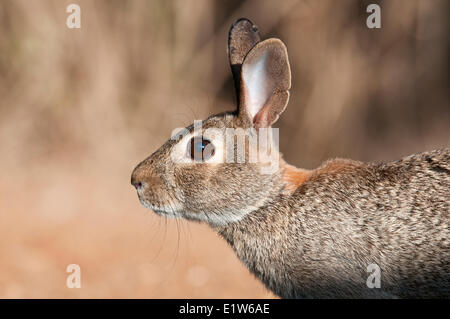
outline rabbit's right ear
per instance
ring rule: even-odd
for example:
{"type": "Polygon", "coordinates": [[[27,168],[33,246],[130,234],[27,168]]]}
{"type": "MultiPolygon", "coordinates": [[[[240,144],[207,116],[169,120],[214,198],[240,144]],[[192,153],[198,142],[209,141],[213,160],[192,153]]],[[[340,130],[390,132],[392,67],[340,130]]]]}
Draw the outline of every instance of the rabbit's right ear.
{"type": "Polygon", "coordinates": [[[240,87],[241,67],[245,57],[248,53],[256,44],[260,42],[260,37],[257,26],[255,25],[249,20],[245,18],[242,18],[235,21],[230,28],[228,39],[228,53],[230,65],[232,71],[236,92],[237,100],[238,104],[240,100],[240,87]]]}
{"type": "Polygon", "coordinates": [[[256,128],[269,127],[275,122],[286,107],[289,97],[289,90],[291,86],[291,74],[286,47],[280,39],[269,39],[255,45],[246,56],[243,63],[241,73],[241,91],[239,107],[239,116],[243,121],[244,125],[252,126],[256,128]]]}

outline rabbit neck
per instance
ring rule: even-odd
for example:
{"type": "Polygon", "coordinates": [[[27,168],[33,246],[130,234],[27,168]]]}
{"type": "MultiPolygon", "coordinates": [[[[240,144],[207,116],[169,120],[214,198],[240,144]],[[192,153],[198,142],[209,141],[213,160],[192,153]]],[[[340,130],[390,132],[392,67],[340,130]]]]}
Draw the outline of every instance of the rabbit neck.
{"type": "Polygon", "coordinates": [[[283,188],[285,194],[290,195],[304,183],[312,177],[312,172],[308,170],[304,169],[298,168],[283,161],[281,164],[283,168],[283,188]]]}
{"type": "MultiPolygon", "coordinates": [[[[275,205],[288,201],[290,197],[296,190],[313,176],[313,171],[298,168],[287,163],[281,158],[280,161],[280,168],[277,173],[273,175],[273,185],[277,185],[277,188],[273,187],[271,191],[266,196],[263,201],[251,208],[243,209],[244,213],[242,215],[244,219],[248,214],[252,218],[255,216],[260,216],[264,212],[275,205]]],[[[221,232],[226,229],[228,224],[235,224],[243,219],[239,219],[229,223],[210,224],[217,232],[221,232]]]]}
{"type": "Polygon", "coordinates": [[[238,257],[257,277],[263,281],[270,290],[277,292],[282,285],[285,290],[290,281],[285,279],[285,274],[289,272],[287,269],[281,269],[284,267],[283,256],[286,247],[280,247],[279,243],[289,243],[289,225],[292,221],[288,214],[283,213],[290,203],[292,194],[297,189],[311,177],[312,172],[292,166],[283,161],[277,178],[280,184],[280,188],[274,191],[272,197],[267,199],[264,205],[245,215],[243,219],[229,224],[217,226],[213,226],[214,230],[225,239],[235,252],[238,257]]]}
{"type": "Polygon", "coordinates": [[[281,287],[286,288],[290,281],[286,279],[284,274],[289,273],[282,261],[284,248],[282,243],[289,243],[288,232],[286,231],[289,227],[289,219],[284,216],[280,208],[286,203],[286,195],[280,193],[277,198],[263,207],[246,215],[242,220],[219,227],[214,228],[228,243],[247,268],[265,284],[267,288],[277,293],[281,287]]]}
{"type": "Polygon", "coordinates": [[[245,215],[243,219],[233,223],[214,228],[228,243],[235,252],[237,256],[270,290],[283,297],[296,297],[295,277],[295,265],[303,262],[303,257],[299,255],[292,256],[288,252],[297,251],[303,251],[302,244],[309,245],[295,239],[297,235],[302,232],[302,226],[292,208],[295,200],[295,192],[308,185],[308,183],[313,183],[316,176],[327,172],[338,171],[345,165],[341,162],[329,164],[312,171],[301,169],[288,164],[283,161],[280,172],[282,186],[265,205],[245,215]]]}

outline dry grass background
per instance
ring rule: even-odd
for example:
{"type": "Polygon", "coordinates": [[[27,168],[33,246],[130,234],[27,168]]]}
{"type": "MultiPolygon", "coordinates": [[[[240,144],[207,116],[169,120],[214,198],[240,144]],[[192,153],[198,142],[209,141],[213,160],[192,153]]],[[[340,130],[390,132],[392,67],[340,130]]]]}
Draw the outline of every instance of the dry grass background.
{"type": "Polygon", "coordinates": [[[450,0],[337,1],[327,0],[234,1],[186,0],[162,1],[114,1],[0,0],[0,184],[0,297],[44,298],[49,297],[151,297],[273,297],[240,263],[227,245],[206,226],[177,220],[166,220],[146,211],[139,203],[129,180],[133,167],[168,138],[173,128],[187,125],[195,119],[232,108],[234,93],[225,49],[228,29],[233,20],[245,15],[258,24],[263,37],[279,37],[287,44],[293,76],[290,105],[279,121],[281,150],[289,162],[310,169],[330,157],[347,157],[367,161],[391,160],[412,153],[450,145],[450,111],[449,102],[450,0]],[[379,31],[365,28],[366,6],[373,1],[382,5],[382,27],[379,31]],[[81,6],[82,26],[78,31],[66,28],[66,6],[73,1],[81,6]],[[66,266],[72,263],[80,264],[82,272],[82,289],[66,289],[66,266]]]}

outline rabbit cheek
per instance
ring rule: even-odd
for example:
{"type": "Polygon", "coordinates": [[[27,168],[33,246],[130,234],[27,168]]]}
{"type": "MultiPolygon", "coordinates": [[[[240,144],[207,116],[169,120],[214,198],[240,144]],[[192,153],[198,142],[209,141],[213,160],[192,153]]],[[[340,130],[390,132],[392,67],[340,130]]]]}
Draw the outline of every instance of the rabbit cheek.
{"type": "MultiPolygon", "coordinates": [[[[178,188],[182,190],[183,213],[183,217],[192,220],[203,221],[213,225],[222,225],[242,219],[249,212],[260,206],[266,197],[266,193],[261,191],[261,185],[252,185],[257,169],[245,169],[246,165],[242,164],[198,164],[193,166],[187,167],[177,172],[178,180],[178,188]],[[237,166],[243,167],[237,170],[237,166]]],[[[266,184],[270,184],[269,180],[266,184]]]]}
{"type": "Polygon", "coordinates": [[[212,164],[201,163],[197,164],[189,164],[178,167],[176,171],[177,187],[177,192],[176,197],[182,199],[181,201],[183,206],[183,217],[191,220],[206,221],[208,222],[210,217],[217,214],[221,209],[221,207],[225,204],[221,202],[221,192],[215,184],[215,179],[220,173],[218,167],[222,164],[212,164]]]}

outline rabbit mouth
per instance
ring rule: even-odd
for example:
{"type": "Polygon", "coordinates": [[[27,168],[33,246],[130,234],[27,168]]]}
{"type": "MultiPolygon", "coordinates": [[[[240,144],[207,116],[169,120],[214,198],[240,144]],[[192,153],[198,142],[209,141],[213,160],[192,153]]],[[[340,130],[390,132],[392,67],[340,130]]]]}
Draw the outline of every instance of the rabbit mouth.
{"type": "Polygon", "coordinates": [[[173,207],[171,206],[166,206],[156,205],[149,202],[140,196],[139,195],[139,200],[142,205],[146,208],[151,210],[160,216],[173,217],[182,217],[181,213],[173,207]]]}

